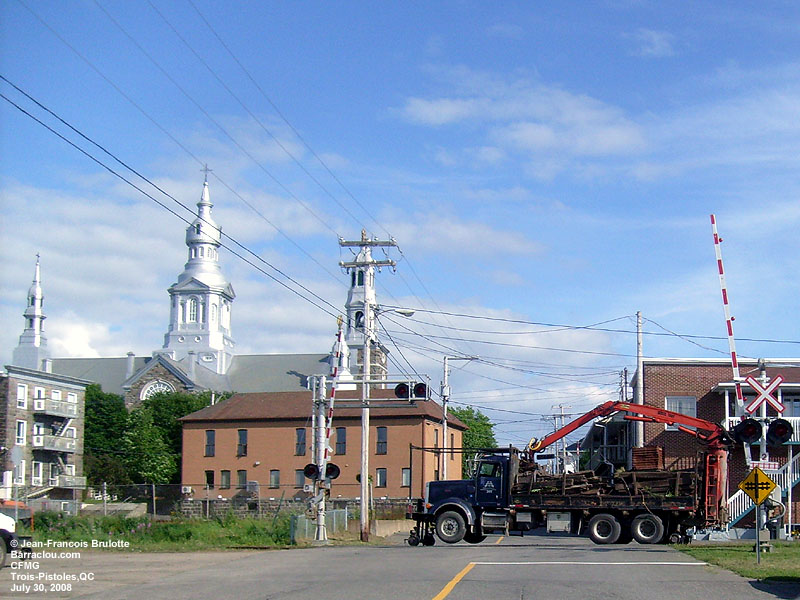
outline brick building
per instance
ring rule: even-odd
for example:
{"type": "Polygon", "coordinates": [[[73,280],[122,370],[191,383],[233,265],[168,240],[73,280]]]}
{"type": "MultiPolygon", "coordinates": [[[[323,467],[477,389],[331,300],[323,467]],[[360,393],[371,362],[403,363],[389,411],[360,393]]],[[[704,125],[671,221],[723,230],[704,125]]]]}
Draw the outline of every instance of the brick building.
{"type": "Polygon", "coordinates": [[[0,458],[3,474],[2,494],[8,497],[12,494],[12,480],[18,496],[29,498],[48,498],[52,500],[76,500],[76,491],[86,488],[86,479],[83,475],[84,406],[85,389],[89,381],[43,371],[7,365],[5,374],[0,375],[0,445],[8,449],[0,458]]]}
{"type": "MultiPolygon", "coordinates": [[[[710,359],[645,359],[643,371],[644,404],[691,415],[721,424],[729,430],[741,420],[742,410],[737,408],[730,361],[710,359]]],[[[766,471],[783,487],[784,501],[791,504],[791,513],[786,516],[786,525],[796,528],[800,518],[800,390],[800,359],[765,359],[759,362],[740,362],[741,377],[751,376],[757,379],[764,377],[769,381],[780,375],[785,379],[778,392],[778,398],[786,408],[782,416],[794,426],[794,434],[789,443],[778,448],[766,448],[763,439],[750,447],[751,460],[766,460],[776,463],[777,469],[766,471]]],[[[664,455],[664,467],[672,469],[693,467],[700,446],[694,437],[664,424],[644,423],[644,445],[662,447],[664,455]]],[[[738,489],[738,484],[750,470],[742,445],[736,445],[730,452],[728,466],[729,508],[732,525],[747,523],[752,517],[751,505],[738,489]]],[[[780,416],[772,409],[763,404],[754,417],[773,418],[780,416]]],[[[745,405],[756,396],[754,392],[744,383],[745,405]]],[[[630,430],[634,425],[626,422],[629,431],[619,433],[626,440],[634,439],[630,430]]]]}
{"type": "MultiPolygon", "coordinates": [[[[183,436],[182,483],[192,487],[194,498],[215,497],[231,498],[248,494],[247,481],[258,481],[261,498],[276,497],[294,498],[305,497],[302,486],[309,481],[303,477],[303,467],[313,461],[312,394],[307,392],[250,393],[237,394],[226,400],[182,418],[183,436]]],[[[398,406],[392,390],[375,389],[370,395],[376,399],[370,411],[370,473],[372,477],[374,497],[399,498],[422,495],[425,482],[439,478],[440,460],[448,460],[448,478],[461,478],[461,455],[453,452],[446,454],[413,450],[411,446],[432,448],[441,447],[442,423],[442,407],[433,401],[421,400],[412,405],[398,406]],[[395,400],[392,407],[381,407],[380,398],[395,400]]],[[[361,494],[356,477],[360,473],[361,409],[351,403],[351,407],[337,406],[334,411],[331,444],[333,451],[332,461],[340,467],[341,475],[332,483],[331,498],[355,498],[361,494]]],[[[448,448],[460,448],[465,425],[453,416],[448,417],[448,448]]],[[[360,390],[337,393],[337,402],[359,398],[360,390]]]]}

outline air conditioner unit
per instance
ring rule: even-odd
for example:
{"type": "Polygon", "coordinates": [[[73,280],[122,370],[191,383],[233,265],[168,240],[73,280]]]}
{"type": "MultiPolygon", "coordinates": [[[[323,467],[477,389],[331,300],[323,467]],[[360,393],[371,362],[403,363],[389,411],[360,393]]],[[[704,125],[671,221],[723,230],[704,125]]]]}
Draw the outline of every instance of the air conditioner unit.
{"type": "Polygon", "coordinates": [[[181,493],[184,494],[191,494],[192,492],[192,487],[190,486],[181,486],[181,493]]]}

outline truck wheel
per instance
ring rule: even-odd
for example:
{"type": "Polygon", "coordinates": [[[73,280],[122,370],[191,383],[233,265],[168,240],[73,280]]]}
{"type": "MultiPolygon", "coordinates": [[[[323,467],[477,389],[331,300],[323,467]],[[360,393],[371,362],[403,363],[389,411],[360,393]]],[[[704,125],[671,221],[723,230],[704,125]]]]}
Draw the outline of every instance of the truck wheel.
{"type": "Polygon", "coordinates": [[[467,532],[464,536],[465,541],[472,544],[476,544],[480,543],[485,540],[487,536],[481,533],[473,532],[467,532]]]}
{"type": "Polygon", "coordinates": [[[611,544],[616,543],[621,534],[621,527],[618,521],[610,514],[597,514],[589,520],[588,529],[589,537],[597,544],[611,544]]]}
{"type": "Polygon", "coordinates": [[[7,549],[6,540],[0,537],[0,569],[5,567],[7,559],[7,549]]]}
{"type": "Polygon", "coordinates": [[[651,514],[642,514],[635,517],[631,524],[631,532],[635,540],[641,544],[655,544],[660,542],[664,535],[664,526],[662,521],[658,516],[651,514]]]}
{"type": "Polygon", "coordinates": [[[445,511],[437,518],[436,525],[436,532],[440,539],[447,543],[456,543],[462,540],[466,533],[466,527],[464,519],[461,514],[455,511],[445,511]]]}
{"type": "Polygon", "coordinates": [[[420,538],[416,533],[412,532],[407,539],[408,544],[413,547],[418,546],[420,542],[420,538]]]}

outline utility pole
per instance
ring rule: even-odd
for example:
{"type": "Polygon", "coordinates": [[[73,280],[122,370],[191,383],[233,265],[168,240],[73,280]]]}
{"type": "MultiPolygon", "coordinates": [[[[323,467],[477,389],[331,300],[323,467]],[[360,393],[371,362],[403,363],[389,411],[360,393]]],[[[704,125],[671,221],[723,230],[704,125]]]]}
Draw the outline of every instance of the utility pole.
{"type": "Polygon", "coordinates": [[[326,524],[326,512],[325,489],[323,485],[325,473],[327,449],[326,422],[326,376],[321,376],[316,382],[314,406],[314,462],[318,468],[318,476],[314,483],[314,495],[320,499],[317,505],[316,533],[314,539],[315,543],[327,544],[328,540],[326,524]]]}
{"type": "Polygon", "coordinates": [[[445,356],[443,359],[443,377],[441,389],[442,407],[443,416],[442,425],[443,436],[442,447],[442,462],[440,471],[443,480],[447,480],[448,475],[447,470],[448,456],[447,458],[448,440],[447,406],[450,396],[450,387],[448,381],[449,373],[448,360],[459,360],[470,361],[479,358],[475,356],[463,357],[458,356],[454,357],[445,356]]]}
{"type": "Polygon", "coordinates": [[[369,541],[370,528],[369,511],[369,423],[370,419],[369,404],[369,388],[372,369],[370,359],[371,346],[374,342],[374,283],[375,269],[385,266],[396,267],[396,262],[390,259],[376,260],[372,258],[371,249],[377,247],[385,248],[398,246],[395,240],[368,239],[366,230],[362,230],[361,240],[353,241],[339,240],[340,247],[359,247],[360,251],[353,261],[341,261],[340,266],[362,278],[365,289],[363,325],[364,329],[364,340],[362,368],[362,407],[360,497],[360,524],[361,540],[365,542],[369,541]]]}
{"type": "MultiPolygon", "coordinates": [[[[642,316],[641,311],[637,311],[636,315],[637,319],[637,366],[635,403],[640,405],[644,403],[643,396],[644,391],[643,386],[643,345],[642,316]]],[[[644,446],[644,423],[640,421],[635,421],[635,435],[634,446],[640,448],[644,446]]]]}

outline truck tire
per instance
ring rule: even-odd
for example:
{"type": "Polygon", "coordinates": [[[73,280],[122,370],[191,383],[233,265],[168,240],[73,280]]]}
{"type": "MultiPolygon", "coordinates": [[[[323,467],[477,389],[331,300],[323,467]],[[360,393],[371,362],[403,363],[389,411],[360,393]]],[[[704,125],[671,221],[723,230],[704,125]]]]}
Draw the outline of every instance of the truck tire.
{"type": "Polygon", "coordinates": [[[482,542],[488,537],[484,534],[475,532],[467,532],[464,536],[464,540],[469,543],[473,544],[477,544],[482,542]]]}
{"type": "Polygon", "coordinates": [[[439,538],[443,541],[451,544],[456,543],[462,540],[466,533],[466,525],[463,517],[458,511],[445,511],[438,516],[436,523],[436,532],[439,538]]]}
{"type": "Polygon", "coordinates": [[[605,513],[593,516],[588,523],[588,533],[593,542],[597,544],[612,544],[617,542],[621,534],[621,526],[614,516],[605,513]]]}
{"type": "Polygon", "coordinates": [[[635,540],[641,544],[655,544],[660,542],[664,536],[664,526],[662,521],[657,515],[647,513],[639,515],[634,518],[631,524],[631,532],[635,540]]]}

